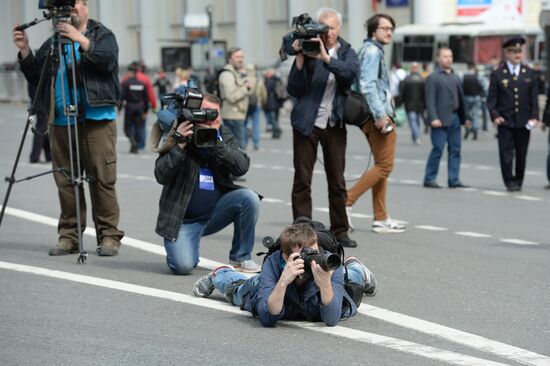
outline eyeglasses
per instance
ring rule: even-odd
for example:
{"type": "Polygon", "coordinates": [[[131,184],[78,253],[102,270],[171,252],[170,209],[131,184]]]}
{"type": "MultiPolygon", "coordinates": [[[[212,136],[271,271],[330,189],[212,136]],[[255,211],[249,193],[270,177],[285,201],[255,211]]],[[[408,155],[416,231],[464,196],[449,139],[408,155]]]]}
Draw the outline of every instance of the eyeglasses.
{"type": "Polygon", "coordinates": [[[393,32],[394,28],[392,27],[378,27],[377,30],[380,29],[386,32],[391,32],[389,31],[393,32]]]}

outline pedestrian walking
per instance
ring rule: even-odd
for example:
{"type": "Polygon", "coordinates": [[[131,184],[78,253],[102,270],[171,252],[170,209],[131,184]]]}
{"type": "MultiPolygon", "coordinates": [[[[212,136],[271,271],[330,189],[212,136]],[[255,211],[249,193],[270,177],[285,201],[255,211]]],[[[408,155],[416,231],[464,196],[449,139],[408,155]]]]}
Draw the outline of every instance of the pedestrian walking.
{"type": "Polygon", "coordinates": [[[273,139],[278,139],[281,137],[282,131],[279,124],[279,112],[284,102],[288,97],[286,87],[281,79],[276,75],[275,70],[271,69],[266,71],[264,81],[266,89],[267,95],[263,108],[266,119],[268,130],[271,131],[273,139]]]}
{"type": "Polygon", "coordinates": [[[468,71],[463,76],[462,83],[465,97],[466,113],[470,117],[472,122],[470,127],[465,127],[464,139],[466,140],[471,133],[474,140],[477,140],[478,134],[481,127],[482,107],[482,99],[485,95],[482,82],[475,66],[473,63],[468,63],[468,71]]]}
{"type": "Polygon", "coordinates": [[[124,108],[124,131],[130,142],[130,153],[137,154],[139,147],[143,142],[141,132],[144,128],[145,120],[149,106],[149,100],[146,85],[137,78],[137,66],[133,64],[128,67],[128,79],[121,84],[121,94],[119,107],[119,111],[124,108]]]}
{"type": "Polygon", "coordinates": [[[249,135],[251,135],[254,150],[259,150],[260,144],[260,117],[261,105],[265,104],[267,97],[267,92],[262,78],[258,77],[255,66],[251,64],[246,67],[246,76],[252,92],[249,97],[249,103],[244,126],[245,130],[244,140],[245,148],[248,148],[249,135]]]}
{"type": "Polygon", "coordinates": [[[417,145],[421,143],[420,134],[420,121],[424,119],[425,103],[425,98],[424,94],[425,82],[419,72],[419,64],[414,61],[411,65],[409,75],[400,83],[400,102],[404,104],[407,115],[413,143],[417,145]]]}

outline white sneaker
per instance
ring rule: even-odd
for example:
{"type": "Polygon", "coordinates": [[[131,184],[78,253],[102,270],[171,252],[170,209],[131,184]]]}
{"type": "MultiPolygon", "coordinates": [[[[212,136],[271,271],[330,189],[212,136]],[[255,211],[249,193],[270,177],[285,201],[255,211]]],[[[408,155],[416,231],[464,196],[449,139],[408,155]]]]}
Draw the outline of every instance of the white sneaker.
{"type": "Polygon", "coordinates": [[[380,233],[401,233],[406,231],[406,227],[396,221],[395,221],[388,217],[386,220],[380,221],[373,221],[372,228],[373,232],[380,233]]]}
{"type": "Polygon", "coordinates": [[[354,225],[353,227],[351,216],[352,206],[346,206],[346,211],[348,222],[349,228],[348,230],[350,233],[354,231],[354,225]]]}

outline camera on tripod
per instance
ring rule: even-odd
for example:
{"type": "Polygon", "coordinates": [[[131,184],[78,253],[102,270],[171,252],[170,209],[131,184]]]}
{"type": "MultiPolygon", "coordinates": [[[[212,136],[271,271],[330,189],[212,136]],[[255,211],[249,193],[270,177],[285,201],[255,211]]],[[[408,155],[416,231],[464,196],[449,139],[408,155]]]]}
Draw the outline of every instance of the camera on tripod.
{"type": "Polygon", "coordinates": [[[315,22],[306,12],[296,17],[293,17],[292,24],[294,30],[283,37],[283,51],[288,55],[295,55],[298,53],[291,47],[295,40],[300,40],[301,47],[304,54],[315,55],[320,53],[320,42],[311,39],[327,33],[329,29],[326,25],[315,22]]]}
{"type": "Polygon", "coordinates": [[[67,23],[72,24],[71,14],[72,8],[74,8],[76,0],[39,0],[38,9],[47,9],[50,13],[44,16],[49,19],[53,19],[54,26],[61,22],[62,23],[67,23]]]}
{"type": "Polygon", "coordinates": [[[176,115],[177,126],[186,121],[193,123],[193,134],[189,136],[183,136],[177,132],[173,135],[177,143],[186,143],[193,142],[197,148],[212,147],[216,145],[218,140],[218,129],[202,126],[197,123],[212,121],[216,120],[218,113],[218,109],[201,109],[203,98],[203,94],[198,88],[194,80],[189,80],[186,86],[180,87],[178,93],[173,93],[162,95],[162,105],[167,107],[172,112],[176,115]]]}

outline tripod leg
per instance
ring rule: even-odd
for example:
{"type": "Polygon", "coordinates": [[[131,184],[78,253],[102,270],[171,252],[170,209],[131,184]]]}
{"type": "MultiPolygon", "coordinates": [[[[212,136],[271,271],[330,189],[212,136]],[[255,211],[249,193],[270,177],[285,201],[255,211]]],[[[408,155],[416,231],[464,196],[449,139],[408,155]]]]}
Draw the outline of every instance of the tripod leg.
{"type": "Polygon", "coordinates": [[[0,214],[0,228],[2,223],[6,208],[12,188],[15,183],[15,176],[18,165],[22,151],[23,146],[28,132],[29,127],[31,123],[31,115],[29,115],[27,119],[27,123],[26,123],[22,137],[18,150],[12,171],[10,177],[6,177],[6,181],[9,182],[8,187],[2,206],[0,214]]]}

